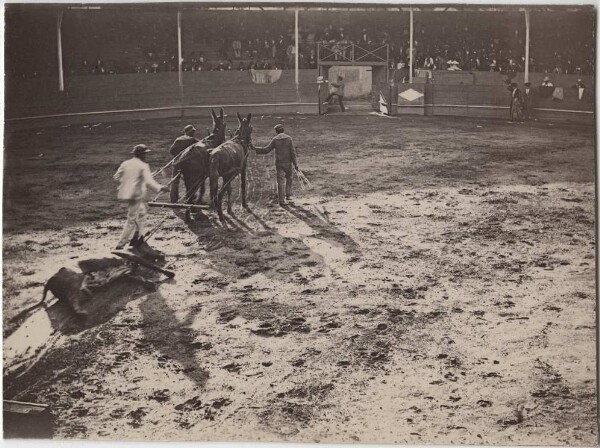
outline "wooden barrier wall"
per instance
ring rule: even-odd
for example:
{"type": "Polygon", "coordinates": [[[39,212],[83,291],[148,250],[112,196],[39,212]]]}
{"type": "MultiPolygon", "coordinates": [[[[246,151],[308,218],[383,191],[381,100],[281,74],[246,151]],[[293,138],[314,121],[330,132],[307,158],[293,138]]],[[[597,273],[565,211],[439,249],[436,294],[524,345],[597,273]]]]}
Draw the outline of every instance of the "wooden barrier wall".
{"type": "MultiPolygon", "coordinates": [[[[395,99],[391,114],[446,115],[472,117],[509,118],[510,94],[506,85],[491,84],[471,85],[463,85],[451,84],[447,85],[414,83],[394,85],[394,92],[390,95],[395,99]],[[414,96],[413,92],[423,92],[423,97],[409,101],[403,98],[414,96]]],[[[592,77],[581,77],[586,86],[583,97],[579,99],[577,89],[573,87],[579,76],[574,75],[562,75],[553,79],[555,87],[561,87],[564,95],[562,100],[544,94],[540,89],[537,78],[543,79],[544,75],[536,74],[532,79],[532,91],[534,92],[533,117],[544,120],[565,121],[594,122],[595,100],[595,90],[592,77]]],[[[519,88],[523,91],[522,76],[519,83],[518,77],[519,88]]],[[[484,76],[482,81],[490,80],[484,76]]],[[[383,85],[378,88],[383,89],[383,85]]]]}
{"type": "Polygon", "coordinates": [[[294,70],[284,70],[277,82],[270,84],[254,84],[250,72],[229,71],[225,72],[183,72],[183,89],[178,86],[178,73],[133,74],[74,76],[65,78],[65,92],[58,92],[58,80],[54,78],[20,79],[7,80],[5,86],[5,115],[8,120],[18,118],[46,115],[108,111],[205,105],[238,104],[307,103],[314,103],[315,111],[317,99],[316,70],[299,70],[299,86],[296,90],[294,70]]]}

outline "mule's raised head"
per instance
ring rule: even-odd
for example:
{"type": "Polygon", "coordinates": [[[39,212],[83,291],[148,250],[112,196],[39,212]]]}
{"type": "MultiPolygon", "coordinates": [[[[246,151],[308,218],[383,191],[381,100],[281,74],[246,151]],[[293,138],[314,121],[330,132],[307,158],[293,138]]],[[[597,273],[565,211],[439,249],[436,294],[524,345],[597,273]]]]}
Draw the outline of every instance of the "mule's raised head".
{"type": "Polygon", "coordinates": [[[251,144],[252,125],[251,127],[250,123],[252,116],[249,112],[246,118],[242,118],[238,112],[237,116],[239,124],[238,130],[236,132],[236,136],[243,142],[247,144],[251,144]]]}
{"type": "Polygon", "coordinates": [[[220,144],[225,141],[225,135],[226,127],[224,111],[221,107],[219,115],[215,114],[214,110],[211,108],[211,114],[213,122],[213,127],[212,134],[216,136],[217,143],[220,144]]]}

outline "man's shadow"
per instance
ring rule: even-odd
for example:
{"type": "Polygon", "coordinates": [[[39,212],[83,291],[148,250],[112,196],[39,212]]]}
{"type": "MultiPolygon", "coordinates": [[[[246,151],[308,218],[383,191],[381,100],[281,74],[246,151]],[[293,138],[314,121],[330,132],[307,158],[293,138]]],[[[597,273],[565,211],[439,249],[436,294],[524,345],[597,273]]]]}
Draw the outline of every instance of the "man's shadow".
{"type": "Polygon", "coordinates": [[[335,224],[330,221],[327,210],[322,212],[315,207],[315,212],[294,203],[288,203],[285,209],[294,216],[309,226],[315,233],[314,237],[342,246],[346,254],[360,255],[361,252],[360,247],[351,237],[338,228],[335,224]]]}

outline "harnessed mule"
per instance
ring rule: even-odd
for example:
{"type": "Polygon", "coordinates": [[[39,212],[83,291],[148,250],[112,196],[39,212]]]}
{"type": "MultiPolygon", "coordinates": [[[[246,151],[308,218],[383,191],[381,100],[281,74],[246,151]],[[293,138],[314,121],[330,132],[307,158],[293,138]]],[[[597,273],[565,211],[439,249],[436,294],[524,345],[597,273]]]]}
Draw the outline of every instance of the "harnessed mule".
{"type": "Polygon", "coordinates": [[[222,201],[224,193],[227,192],[228,196],[227,210],[230,215],[232,213],[231,194],[231,184],[234,178],[241,173],[241,186],[242,206],[247,209],[246,194],[246,182],[247,160],[251,143],[251,139],[252,127],[250,126],[251,114],[243,119],[237,112],[239,126],[232,139],[225,142],[211,152],[210,159],[210,185],[211,203],[217,210],[220,221],[224,221],[222,209],[222,201]],[[218,181],[221,176],[223,179],[223,186],[218,190],[218,181]]]}
{"type": "MultiPolygon", "coordinates": [[[[212,149],[221,145],[225,140],[225,135],[226,125],[224,117],[224,111],[221,107],[218,117],[211,108],[211,114],[213,121],[213,128],[212,133],[197,143],[190,146],[183,151],[173,160],[174,172],[180,171],[182,175],[186,189],[186,196],[188,196],[185,202],[189,204],[194,203],[195,191],[199,188],[200,192],[196,204],[201,202],[205,192],[205,181],[209,176],[210,153],[212,149]]],[[[171,202],[176,203],[179,198],[171,197],[171,202]]],[[[186,211],[186,218],[189,218],[189,211],[186,211]]]]}

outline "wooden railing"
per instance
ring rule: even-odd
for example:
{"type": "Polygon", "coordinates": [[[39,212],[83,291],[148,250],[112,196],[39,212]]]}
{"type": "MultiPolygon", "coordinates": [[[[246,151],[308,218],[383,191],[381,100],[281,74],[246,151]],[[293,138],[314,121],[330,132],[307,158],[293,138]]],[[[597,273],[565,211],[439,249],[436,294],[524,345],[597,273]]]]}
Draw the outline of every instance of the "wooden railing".
{"type": "Polygon", "coordinates": [[[319,43],[317,49],[318,62],[332,63],[336,62],[356,65],[373,63],[380,64],[387,63],[389,56],[389,45],[385,44],[368,44],[360,45],[352,43],[319,43]]]}

